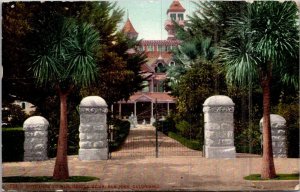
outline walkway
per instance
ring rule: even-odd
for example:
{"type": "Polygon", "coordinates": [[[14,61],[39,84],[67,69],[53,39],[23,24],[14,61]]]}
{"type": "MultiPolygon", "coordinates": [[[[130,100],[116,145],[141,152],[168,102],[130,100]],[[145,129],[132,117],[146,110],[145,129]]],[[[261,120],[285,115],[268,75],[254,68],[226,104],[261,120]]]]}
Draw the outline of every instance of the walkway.
{"type": "MultiPolygon", "coordinates": [[[[208,159],[196,156],[184,157],[177,156],[173,157],[163,157],[157,158],[153,157],[105,160],[101,161],[79,161],[77,156],[68,156],[70,176],[94,176],[99,178],[99,180],[86,183],[64,183],[8,184],[4,184],[4,189],[18,189],[18,191],[55,191],[56,189],[88,191],[117,190],[134,190],[132,191],[142,190],[150,191],[157,190],[182,191],[187,190],[206,191],[204,190],[216,191],[229,190],[252,191],[263,190],[267,191],[276,190],[280,191],[293,189],[300,181],[274,181],[252,182],[243,180],[243,177],[252,173],[260,173],[261,158],[212,159],[208,159]]],[[[36,162],[3,163],[3,176],[52,176],[55,160],[55,158],[47,161],[36,162]]],[[[295,173],[299,172],[299,159],[275,158],[275,165],[277,173],[295,173]]]]}
{"type": "MultiPolygon", "coordinates": [[[[155,190],[182,191],[188,190],[201,191],[232,191],[237,190],[241,191],[274,190],[292,190],[300,181],[269,181],[253,182],[243,180],[243,177],[255,173],[260,173],[261,165],[262,160],[260,156],[245,154],[237,154],[237,158],[233,159],[207,159],[202,157],[200,152],[188,149],[162,134],[158,135],[161,146],[166,146],[160,148],[159,158],[155,158],[154,128],[151,126],[141,126],[131,131],[127,141],[121,150],[113,154],[112,160],[92,161],[82,161],[78,160],[78,156],[68,156],[69,171],[71,176],[95,176],[100,180],[84,183],[30,183],[4,184],[4,190],[15,189],[19,191],[54,191],[61,188],[65,191],[110,191],[115,190],[126,191],[135,191],[140,190],[151,191],[155,190]],[[177,156],[183,154],[196,154],[189,156],[177,156]]],[[[38,162],[29,162],[7,163],[3,163],[3,176],[52,176],[54,167],[55,159],[38,162]]],[[[277,173],[299,173],[299,159],[275,158],[274,161],[277,173]]]]}
{"type": "MultiPolygon", "coordinates": [[[[137,125],[137,127],[131,129],[127,138],[124,144],[120,150],[112,153],[112,159],[129,158],[142,158],[147,156],[154,157],[156,156],[156,141],[155,128],[151,125],[137,125]]],[[[202,156],[201,151],[198,151],[187,148],[177,141],[167,136],[161,132],[158,132],[158,157],[169,156],[202,156]]]]}

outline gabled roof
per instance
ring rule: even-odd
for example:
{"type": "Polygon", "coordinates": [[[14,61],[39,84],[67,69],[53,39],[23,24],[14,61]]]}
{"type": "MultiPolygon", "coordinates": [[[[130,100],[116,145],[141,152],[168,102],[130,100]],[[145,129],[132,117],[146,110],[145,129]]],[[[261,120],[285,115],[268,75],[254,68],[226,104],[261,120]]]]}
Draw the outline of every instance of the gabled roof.
{"type": "Polygon", "coordinates": [[[123,33],[127,33],[136,34],[137,35],[138,34],[134,28],[129,18],[128,18],[122,30],[123,33]]]}
{"type": "Polygon", "coordinates": [[[136,92],[134,95],[130,96],[129,100],[127,101],[120,101],[117,103],[126,103],[143,102],[151,102],[155,103],[157,100],[157,103],[175,103],[176,99],[170,95],[166,92],[152,92],[154,93],[148,92],[136,92]]]}
{"type": "Polygon", "coordinates": [[[167,15],[169,12],[185,12],[185,8],[182,8],[184,7],[180,4],[179,0],[174,0],[167,11],[167,15]]]}

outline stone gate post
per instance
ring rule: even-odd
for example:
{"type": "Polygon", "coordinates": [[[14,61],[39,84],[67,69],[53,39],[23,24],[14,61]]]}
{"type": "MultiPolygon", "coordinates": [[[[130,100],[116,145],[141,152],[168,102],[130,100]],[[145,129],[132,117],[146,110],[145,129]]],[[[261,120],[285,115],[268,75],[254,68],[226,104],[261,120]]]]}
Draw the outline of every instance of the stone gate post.
{"type": "Polygon", "coordinates": [[[32,116],[25,120],[23,126],[25,138],[24,143],[24,161],[40,161],[47,160],[48,158],[47,152],[48,138],[48,129],[49,123],[44,117],[40,116],[32,116]]]}
{"type": "Polygon", "coordinates": [[[108,153],[107,130],[107,117],[106,115],[108,111],[107,105],[104,99],[98,96],[90,96],[83,98],[80,104],[80,123],[79,132],[80,132],[79,136],[80,140],[79,147],[80,147],[79,152],[79,160],[101,160],[108,159],[108,153]]]}
{"type": "Polygon", "coordinates": [[[206,158],[235,158],[236,152],[234,145],[234,124],[233,119],[234,105],[233,101],[229,97],[221,95],[215,95],[217,96],[212,96],[205,100],[203,105],[204,119],[204,132],[205,138],[203,150],[206,158]]]}
{"type": "MultiPolygon", "coordinates": [[[[286,120],[281,116],[276,114],[272,114],[270,115],[271,127],[272,145],[273,151],[273,157],[287,157],[286,140],[286,120]]],[[[263,117],[260,121],[260,129],[263,134],[263,117]]]]}

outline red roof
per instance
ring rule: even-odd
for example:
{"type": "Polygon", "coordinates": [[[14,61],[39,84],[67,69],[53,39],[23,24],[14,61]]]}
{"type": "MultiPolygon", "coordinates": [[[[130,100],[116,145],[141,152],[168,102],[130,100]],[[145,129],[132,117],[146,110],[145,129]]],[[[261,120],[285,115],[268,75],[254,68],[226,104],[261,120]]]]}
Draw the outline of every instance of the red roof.
{"type": "Polygon", "coordinates": [[[169,12],[185,12],[185,10],[181,4],[180,4],[179,0],[174,0],[167,11],[167,15],[169,12]]]}
{"type": "Polygon", "coordinates": [[[141,43],[142,46],[147,45],[170,45],[177,46],[181,44],[181,41],[179,40],[142,40],[141,43]]]}
{"type": "Polygon", "coordinates": [[[148,92],[138,92],[136,93],[130,97],[127,103],[140,102],[154,102],[155,104],[156,100],[158,103],[175,103],[175,98],[171,96],[166,92],[152,92],[154,93],[148,92]]]}
{"type": "Polygon", "coordinates": [[[136,34],[137,35],[138,34],[134,28],[129,18],[128,18],[122,30],[123,33],[127,33],[136,34]]]}
{"type": "Polygon", "coordinates": [[[141,71],[144,72],[153,72],[154,73],[155,72],[154,69],[153,69],[148,65],[145,63],[141,65],[141,71]]]}

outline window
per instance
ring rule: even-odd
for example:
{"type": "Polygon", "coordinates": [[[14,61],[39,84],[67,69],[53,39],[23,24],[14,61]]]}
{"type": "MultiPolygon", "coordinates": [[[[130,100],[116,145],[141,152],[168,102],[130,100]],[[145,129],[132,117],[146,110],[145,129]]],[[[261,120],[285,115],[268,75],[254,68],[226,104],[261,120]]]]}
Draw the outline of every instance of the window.
{"type": "Polygon", "coordinates": [[[158,63],[156,70],[157,73],[165,73],[166,72],[166,68],[165,67],[162,63],[158,63]]]}
{"type": "Polygon", "coordinates": [[[21,105],[22,109],[25,109],[25,102],[22,102],[21,105]]]}
{"type": "Polygon", "coordinates": [[[176,20],[176,14],[170,14],[171,21],[172,20],[176,20]]]}
{"type": "Polygon", "coordinates": [[[183,14],[178,14],[178,20],[184,20],[183,14]]]}
{"type": "Polygon", "coordinates": [[[175,66],[175,62],[173,61],[172,60],[169,64],[169,66],[175,66]]]}
{"type": "Polygon", "coordinates": [[[165,51],[166,47],[167,46],[159,45],[158,46],[158,51],[160,52],[165,51]]]}
{"type": "Polygon", "coordinates": [[[144,51],[144,46],[139,46],[138,49],[140,51],[144,51]]]}
{"type": "Polygon", "coordinates": [[[154,47],[151,45],[147,45],[147,51],[152,52],[154,51],[154,47]]]}

